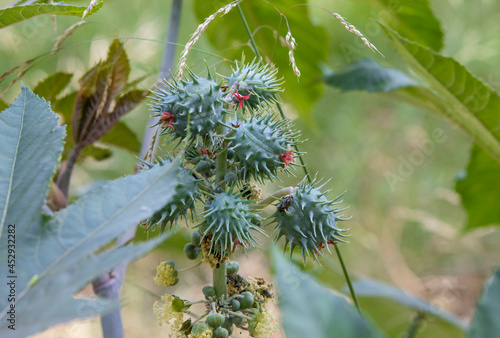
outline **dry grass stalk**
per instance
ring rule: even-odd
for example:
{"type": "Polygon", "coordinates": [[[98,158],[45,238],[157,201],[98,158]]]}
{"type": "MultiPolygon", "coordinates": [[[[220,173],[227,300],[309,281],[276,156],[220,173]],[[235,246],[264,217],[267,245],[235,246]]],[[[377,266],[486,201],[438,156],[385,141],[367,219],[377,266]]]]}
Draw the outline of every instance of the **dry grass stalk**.
{"type": "Polygon", "coordinates": [[[290,29],[289,29],[285,39],[286,43],[289,48],[289,58],[294,74],[299,78],[301,74],[300,71],[297,66],[296,63],[293,52],[297,45],[291,33],[290,29]]]}
{"type": "Polygon", "coordinates": [[[379,52],[378,53],[383,56],[383,54],[377,49],[375,45],[374,45],[353,25],[349,23],[339,14],[328,11],[331,15],[335,17],[344,26],[346,30],[360,37],[364,44],[373,51],[379,52]]]}
{"type": "Polygon", "coordinates": [[[97,4],[98,0],[92,0],[87,8],[84,12],[82,16],[82,20],[88,15],[96,4],[97,4]]]}
{"type": "Polygon", "coordinates": [[[53,50],[52,48],[52,53],[56,52],[60,49],[62,44],[66,38],[73,34],[74,31],[79,27],[86,23],[85,21],[80,21],[71,26],[60,36],[58,38],[55,44],[53,50]]]}
{"type": "Polygon", "coordinates": [[[218,11],[206,18],[204,22],[198,26],[196,30],[191,37],[191,38],[185,46],[180,58],[179,63],[178,69],[178,73],[177,77],[180,79],[183,75],[183,70],[186,65],[187,56],[194,45],[199,39],[208,26],[220,13],[226,14],[232,9],[237,6],[237,4],[242,0],[236,0],[219,9],[218,11]]]}

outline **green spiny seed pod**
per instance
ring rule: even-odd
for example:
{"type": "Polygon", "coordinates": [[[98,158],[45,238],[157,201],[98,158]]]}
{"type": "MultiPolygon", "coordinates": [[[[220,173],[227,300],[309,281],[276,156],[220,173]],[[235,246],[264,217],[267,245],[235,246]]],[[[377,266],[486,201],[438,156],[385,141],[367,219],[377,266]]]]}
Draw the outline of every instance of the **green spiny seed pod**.
{"type": "Polygon", "coordinates": [[[152,108],[154,115],[160,117],[160,121],[161,127],[165,129],[164,134],[172,134],[172,140],[185,137],[187,133],[188,116],[189,114],[191,139],[195,139],[199,136],[212,135],[212,132],[221,120],[224,113],[223,106],[224,101],[223,94],[220,90],[220,84],[217,84],[209,73],[208,78],[202,78],[189,71],[190,79],[178,81],[174,79],[170,82],[164,82],[163,88],[158,88],[154,95],[154,102],[152,108]]]}
{"type": "Polygon", "coordinates": [[[290,244],[290,255],[292,255],[294,247],[298,246],[304,259],[306,254],[313,253],[316,260],[322,247],[332,244],[336,241],[345,242],[339,237],[347,237],[343,233],[346,229],[341,229],[336,226],[336,221],[346,220],[336,215],[344,209],[340,209],[332,208],[332,206],[341,202],[336,202],[342,195],[329,202],[325,196],[329,191],[322,193],[321,189],[324,185],[315,188],[315,181],[312,184],[302,185],[292,194],[284,197],[277,207],[277,211],[271,216],[277,224],[275,230],[277,233],[276,240],[284,236],[286,241],[285,248],[290,244]]]}
{"type": "Polygon", "coordinates": [[[231,140],[231,147],[234,149],[236,161],[239,162],[239,167],[243,180],[250,176],[257,180],[261,181],[276,178],[279,169],[283,169],[288,170],[288,166],[293,164],[294,155],[292,146],[297,144],[298,133],[290,131],[290,123],[287,119],[274,121],[274,116],[270,115],[256,114],[243,123],[238,126],[230,126],[234,131],[228,139],[231,140]]]}
{"type": "Polygon", "coordinates": [[[281,79],[277,79],[276,76],[278,70],[272,67],[267,63],[254,59],[250,64],[245,65],[239,62],[236,64],[236,68],[231,76],[226,78],[229,82],[230,90],[237,90],[242,97],[251,94],[244,104],[251,109],[256,109],[270,102],[276,101],[276,93],[281,91],[280,86],[283,83],[281,79]]]}
{"type": "Polygon", "coordinates": [[[229,253],[234,244],[240,244],[245,248],[257,245],[252,231],[256,231],[264,235],[261,229],[255,225],[263,219],[254,213],[254,209],[250,206],[251,201],[241,198],[241,194],[235,196],[230,188],[230,192],[222,192],[212,197],[213,199],[205,206],[205,210],[202,215],[204,222],[198,225],[199,230],[203,237],[212,236],[210,252],[219,255],[222,257],[229,253]]]}
{"type": "MultiPolygon", "coordinates": [[[[146,223],[146,228],[149,230],[152,226],[155,230],[157,225],[161,225],[160,230],[162,233],[168,224],[177,226],[178,218],[183,215],[187,221],[187,211],[195,212],[195,200],[199,198],[200,194],[198,186],[199,181],[192,176],[187,170],[181,169],[179,175],[179,179],[174,196],[172,198],[164,207],[155,213],[153,215],[146,223]]],[[[160,162],[161,165],[166,162],[160,162]]]]}

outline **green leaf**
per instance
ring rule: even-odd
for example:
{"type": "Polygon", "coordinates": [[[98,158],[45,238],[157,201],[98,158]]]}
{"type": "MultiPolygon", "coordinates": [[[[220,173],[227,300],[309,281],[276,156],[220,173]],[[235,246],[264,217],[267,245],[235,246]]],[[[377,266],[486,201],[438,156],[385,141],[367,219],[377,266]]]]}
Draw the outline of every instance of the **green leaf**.
{"type": "Polygon", "coordinates": [[[424,99],[430,100],[438,108],[435,112],[459,125],[467,134],[491,156],[500,163],[500,117],[500,99],[497,93],[477,79],[461,65],[451,58],[441,56],[427,48],[402,37],[389,27],[383,26],[390,38],[395,48],[414,71],[426,81],[435,92],[434,96],[428,96],[424,99]]]}
{"type": "Polygon", "coordinates": [[[2,100],[0,98],[0,112],[9,107],[9,105],[2,100]]]}
{"type": "Polygon", "coordinates": [[[37,95],[44,98],[47,101],[53,102],[61,91],[65,89],[68,84],[69,84],[73,74],[66,73],[62,72],[58,72],[51,75],[46,78],[38,83],[34,89],[33,92],[37,95]]]}
{"type": "Polygon", "coordinates": [[[497,268],[493,276],[486,284],[477,306],[475,314],[470,327],[468,337],[473,338],[479,338],[500,337],[500,322],[498,318],[500,311],[500,268],[497,268]]]}
{"type": "Polygon", "coordinates": [[[436,51],[440,51],[443,46],[443,33],[438,19],[434,16],[428,0],[408,1],[378,0],[372,0],[371,3],[380,9],[380,19],[382,20],[401,35],[420,44],[430,48],[436,51]]]}
{"type": "Polygon", "coordinates": [[[277,283],[278,293],[278,303],[281,312],[282,322],[287,338],[294,338],[313,337],[317,338],[340,337],[344,338],[371,337],[382,337],[382,335],[359,315],[354,307],[348,303],[344,296],[326,288],[318,284],[313,277],[301,271],[286,259],[277,249],[273,249],[274,272],[277,283]]]}
{"type": "Polygon", "coordinates": [[[367,278],[361,278],[354,282],[353,285],[358,298],[366,298],[385,299],[390,300],[425,314],[431,315],[446,323],[443,324],[450,324],[459,329],[458,332],[465,330],[465,324],[460,319],[449,313],[443,311],[429,303],[417,297],[410,295],[398,288],[367,278]]]}
{"type": "Polygon", "coordinates": [[[18,271],[18,283],[20,290],[34,274],[41,274],[61,266],[70,265],[84,259],[87,255],[113,239],[129,228],[137,224],[165,205],[174,192],[177,180],[178,163],[175,162],[169,165],[159,166],[132,176],[128,176],[112,181],[100,188],[93,190],[66,208],[58,212],[39,230],[34,229],[26,233],[26,237],[22,238],[24,250],[20,252],[17,258],[18,265],[23,267],[23,271],[18,271]]]}
{"type": "Polygon", "coordinates": [[[357,90],[365,90],[369,92],[377,92],[382,91],[389,92],[398,89],[413,86],[417,86],[417,82],[412,79],[402,72],[396,69],[383,67],[378,63],[372,59],[367,58],[359,60],[348,66],[347,70],[335,73],[325,67],[324,71],[323,80],[329,85],[340,88],[342,91],[357,90]]]}
{"type": "Polygon", "coordinates": [[[108,149],[102,148],[94,145],[90,145],[83,150],[79,157],[80,161],[86,157],[93,157],[95,160],[100,161],[107,159],[112,156],[112,152],[108,149]]]}
{"type": "MultiPolygon", "coordinates": [[[[77,92],[72,92],[68,94],[59,99],[58,99],[53,102],[51,102],[51,106],[54,111],[55,112],[61,114],[64,120],[64,123],[69,123],[71,120],[71,118],[75,104],[77,92]]],[[[71,136],[69,133],[67,135],[71,136]]]]}
{"type": "Polygon", "coordinates": [[[39,224],[44,200],[48,193],[50,180],[54,174],[58,159],[62,153],[65,128],[59,126],[57,116],[51,111],[48,103],[31,92],[27,87],[23,86],[21,93],[8,109],[0,113],[0,159],[0,221],[0,236],[6,224],[15,224],[18,234],[31,230],[33,224],[39,224]]]}
{"type": "MultiPolygon", "coordinates": [[[[0,10],[0,28],[28,19],[32,17],[44,14],[61,15],[68,15],[82,17],[83,13],[87,7],[83,6],[76,6],[59,3],[57,4],[35,4],[23,6],[16,6],[3,9],[0,10]]],[[[101,2],[95,6],[89,14],[89,15],[94,13],[102,7],[103,3],[101,2]]]]}
{"type": "MultiPolygon", "coordinates": [[[[308,85],[322,75],[318,63],[325,60],[328,52],[328,36],[325,29],[312,23],[308,15],[309,10],[308,6],[293,6],[308,2],[301,0],[278,0],[271,3],[264,1],[243,1],[240,5],[245,15],[251,30],[255,33],[254,38],[262,56],[279,67],[279,74],[284,76],[286,89],[282,96],[293,104],[298,112],[302,114],[307,114],[313,105],[319,98],[322,92],[322,85],[308,85]],[[284,12],[287,17],[292,34],[298,45],[294,52],[296,63],[302,74],[299,82],[289,65],[288,48],[281,45],[280,39],[284,39],[287,33],[287,28],[275,7],[284,12]],[[277,33],[280,38],[274,35],[277,33]]],[[[211,22],[205,34],[218,51],[225,51],[223,56],[230,60],[241,59],[243,50],[247,56],[254,54],[248,47],[244,50],[234,47],[245,45],[249,39],[237,9],[233,9],[230,13],[211,22]]],[[[195,0],[195,12],[200,22],[219,9],[220,3],[202,0],[195,0]]]]}
{"type": "Polygon", "coordinates": [[[115,124],[113,128],[103,136],[100,140],[100,142],[116,146],[129,151],[135,154],[139,153],[141,145],[140,142],[134,132],[123,122],[119,121],[119,122],[115,124]]]}
{"type": "Polygon", "coordinates": [[[468,221],[465,229],[470,230],[479,227],[493,225],[500,225],[500,208],[498,208],[498,202],[500,199],[500,190],[493,187],[500,187],[500,165],[476,145],[473,145],[469,162],[465,173],[459,177],[455,189],[460,194],[463,205],[468,215],[468,221]]]}
{"type": "Polygon", "coordinates": [[[16,315],[23,320],[17,323],[14,333],[6,326],[10,323],[3,318],[0,328],[0,335],[9,335],[9,337],[26,337],[31,334],[44,330],[52,326],[77,318],[93,317],[116,308],[119,304],[114,302],[98,299],[75,299],[72,295],[100,276],[108,272],[116,266],[123,263],[127,263],[141,257],[171,236],[169,232],[164,235],[140,244],[121,248],[105,252],[97,256],[82,260],[75,264],[61,267],[39,277],[33,285],[26,292],[19,296],[16,306],[16,315]],[[51,304],[51,311],[47,311],[47,304],[51,304]]]}

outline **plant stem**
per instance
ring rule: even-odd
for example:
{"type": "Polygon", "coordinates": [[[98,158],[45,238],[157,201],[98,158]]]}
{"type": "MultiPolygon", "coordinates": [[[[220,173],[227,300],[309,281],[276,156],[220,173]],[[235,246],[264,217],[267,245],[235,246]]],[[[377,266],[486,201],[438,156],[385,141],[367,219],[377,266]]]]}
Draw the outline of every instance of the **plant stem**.
{"type": "Polygon", "coordinates": [[[414,316],[407,331],[405,338],[414,338],[416,335],[425,316],[422,312],[418,311],[414,316]]]}
{"type": "MultiPolygon", "coordinates": [[[[127,268],[127,264],[121,264],[113,269],[110,273],[103,275],[93,282],[94,292],[99,296],[119,302],[121,291],[127,268]]],[[[121,308],[119,308],[105,316],[101,316],[101,322],[103,338],[119,338],[124,337],[121,315],[121,308]]],[[[169,26],[166,38],[168,42],[177,42],[180,23],[182,0],[173,0],[170,16],[169,26]]],[[[143,159],[149,150],[154,154],[157,142],[155,137],[156,129],[147,127],[143,141],[139,158],[143,159]]],[[[164,51],[164,59],[161,66],[160,77],[164,74],[168,74],[168,70],[174,67],[175,55],[176,46],[166,43],[164,51]]],[[[119,247],[127,244],[135,238],[136,227],[135,225],[119,236],[114,247],[119,247]]],[[[149,125],[153,125],[156,123],[150,119],[149,125]]]]}
{"type": "Polygon", "coordinates": [[[242,19],[243,23],[248,35],[252,46],[256,55],[260,60],[261,56],[259,52],[252,34],[249,27],[239,3],[238,2],[237,7],[239,12],[242,19]]]}
{"type": "Polygon", "coordinates": [[[352,299],[359,313],[361,314],[360,308],[357,299],[354,289],[347,270],[342,256],[339,247],[338,249],[338,244],[335,244],[334,246],[340,263],[342,268],[343,273],[349,289],[351,296],[352,299]]]}
{"type": "Polygon", "coordinates": [[[59,188],[66,198],[66,204],[69,194],[69,187],[73,169],[76,162],[82,149],[77,145],[75,145],[71,152],[67,161],[66,162],[66,166],[60,172],[56,183],[59,188]]]}
{"type": "MultiPolygon", "coordinates": [[[[350,291],[351,297],[359,313],[361,313],[359,305],[347,270],[344,263],[343,258],[337,244],[336,243],[335,249],[343,271],[344,277],[348,285],[350,291]]],[[[255,53],[258,58],[261,59],[260,51],[259,52],[254,39],[244,15],[241,9],[239,3],[237,6],[242,20],[246,29],[251,43],[253,47],[255,53]]],[[[305,174],[309,182],[312,183],[312,179],[309,173],[302,156],[297,145],[293,145],[296,151],[305,174]]],[[[279,111],[282,119],[286,118],[281,104],[278,101],[276,104],[279,111]]]]}
{"type": "Polygon", "coordinates": [[[215,290],[216,296],[220,299],[225,299],[226,297],[226,263],[224,262],[220,263],[220,267],[218,268],[213,269],[213,286],[215,290]]]}

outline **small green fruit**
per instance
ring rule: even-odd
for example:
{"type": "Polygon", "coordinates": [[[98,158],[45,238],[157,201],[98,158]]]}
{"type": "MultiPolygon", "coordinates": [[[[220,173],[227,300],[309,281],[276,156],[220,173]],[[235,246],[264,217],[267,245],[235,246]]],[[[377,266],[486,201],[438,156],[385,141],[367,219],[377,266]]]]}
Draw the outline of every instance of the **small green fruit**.
{"type": "Polygon", "coordinates": [[[201,236],[198,231],[194,231],[192,234],[191,238],[191,242],[194,246],[199,247],[201,243],[201,236]]]}
{"type": "Polygon", "coordinates": [[[202,291],[206,298],[211,297],[215,297],[216,295],[216,293],[214,287],[210,286],[207,286],[203,287],[202,291]]]}
{"type": "Polygon", "coordinates": [[[240,294],[244,297],[242,299],[241,297],[239,301],[240,303],[240,308],[243,309],[251,308],[254,303],[254,297],[252,293],[248,292],[244,292],[240,294]]]}
{"type": "Polygon", "coordinates": [[[227,267],[227,273],[232,274],[236,274],[239,270],[239,264],[235,261],[231,261],[231,262],[227,267]]]}
{"type": "Polygon", "coordinates": [[[236,311],[240,309],[241,305],[239,301],[234,299],[230,301],[230,304],[233,311],[236,311]]]}
{"type": "Polygon", "coordinates": [[[213,313],[208,316],[207,317],[206,321],[208,325],[209,325],[213,328],[217,328],[223,325],[225,320],[225,316],[219,313],[213,313]]]}
{"type": "Polygon", "coordinates": [[[211,169],[211,165],[209,162],[202,160],[200,161],[199,161],[195,168],[195,170],[201,174],[205,174],[209,172],[211,169]]]}
{"type": "Polygon", "coordinates": [[[175,268],[175,262],[171,260],[167,261],[166,260],[165,264],[169,265],[175,268]]]}
{"type": "Polygon", "coordinates": [[[213,331],[213,335],[214,337],[223,338],[227,338],[228,336],[228,330],[224,328],[220,327],[213,331]]]}
{"type": "Polygon", "coordinates": [[[189,243],[185,245],[184,250],[183,250],[186,257],[191,260],[196,260],[199,255],[199,251],[196,246],[191,243],[189,243]]]}
{"type": "Polygon", "coordinates": [[[206,323],[202,322],[196,322],[198,323],[194,324],[191,330],[191,333],[194,335],[199,336],[203,333],[209,329],[209,327],[206,323]]]}

